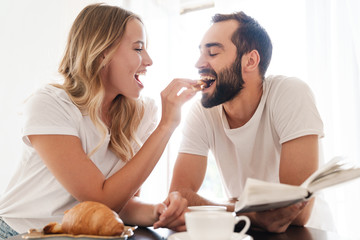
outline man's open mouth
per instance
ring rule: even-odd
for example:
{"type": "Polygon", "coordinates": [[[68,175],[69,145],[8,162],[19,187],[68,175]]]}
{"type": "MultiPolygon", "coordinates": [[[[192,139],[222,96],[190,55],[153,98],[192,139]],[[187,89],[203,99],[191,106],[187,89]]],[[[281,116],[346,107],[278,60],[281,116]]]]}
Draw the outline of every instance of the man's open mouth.
{"type": "Polygon", "coordinates": [[[201,79],[200,80],[205,83],[205,85],[203,89],[208,88],[215,82],[216,78],[217,77],[211,76],[201,76],[201,79]]]}

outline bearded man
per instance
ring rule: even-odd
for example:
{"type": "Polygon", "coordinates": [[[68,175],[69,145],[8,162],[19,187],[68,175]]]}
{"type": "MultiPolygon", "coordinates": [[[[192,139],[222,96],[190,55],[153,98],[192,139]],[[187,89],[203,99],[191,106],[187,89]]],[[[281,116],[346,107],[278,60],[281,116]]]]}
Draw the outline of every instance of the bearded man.
{"type": "MultiPolygon", "coordinates": [[[[204,198],[197,193],[202,184],[206,172],[208,151],[213,152],[227,196],[230,200],[235,200],[241,195],[247,178],[249,177],[271,182],[279,182],[298,186],[317,169],[319,164],[319,139],[323,137],[323,124],[315,104],[313,95],[309,87],[301,80],[284,76],[265,76],[272,54],[272,43],[267,33],[257,21],[242,12],[231,14],[218,14],[213,17],[213,23],[200,42],[200,57],[196,64],[202,80],[208,84],[202,91],[202,100],[194,104],[188,114],[183,133],[183,139],[174,169],[170,191],[179,191],[188,201],[189,205],[225,205],[229,211],[234,211],[234,201],[224,204],[218,203],[204,198]]],[[[268,211],[245,213],[251,220],[252,225],[270,232],[284,232],[291,225],[304,225],[310,217],[314,199],[308,202],[297,203],[288,207],[268,211]]]]}

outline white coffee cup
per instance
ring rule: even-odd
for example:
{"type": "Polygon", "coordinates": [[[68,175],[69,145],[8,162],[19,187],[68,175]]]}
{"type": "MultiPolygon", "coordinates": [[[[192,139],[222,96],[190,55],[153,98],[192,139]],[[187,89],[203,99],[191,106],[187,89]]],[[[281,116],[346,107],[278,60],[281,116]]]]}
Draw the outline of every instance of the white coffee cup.
{"type": "Polygon", "coordinates": [[[218,211],[191,211],[185,213],[185,222],[188,234],[192,240],[230,240],[234,230],[234,226],[240,221],[245,221],[245,226],[239,234],[240,236],[244,236],[250,226],[250,221],[248,217],[244,216],[236,216],[234,212],[218,211]]]}
{"type": "Polygon", "coordinates": [[[191,211],[226,211],[226,207],[224,206],[207,205],[203,205],[199,206],[190,206],[187,208],[191,211]]]}

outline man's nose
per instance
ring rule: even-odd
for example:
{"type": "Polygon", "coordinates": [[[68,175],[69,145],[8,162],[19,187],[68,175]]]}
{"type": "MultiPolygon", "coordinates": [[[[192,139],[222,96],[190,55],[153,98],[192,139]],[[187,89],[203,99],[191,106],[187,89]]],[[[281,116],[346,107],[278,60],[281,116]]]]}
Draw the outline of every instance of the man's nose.
{"type": "Polygon", "coordinates": [[[208,62],[206,60],[203,55],[200,55],[200,56],[195,65],[196,68],[201,69],[205,68],[209,66],[208,62]]]}

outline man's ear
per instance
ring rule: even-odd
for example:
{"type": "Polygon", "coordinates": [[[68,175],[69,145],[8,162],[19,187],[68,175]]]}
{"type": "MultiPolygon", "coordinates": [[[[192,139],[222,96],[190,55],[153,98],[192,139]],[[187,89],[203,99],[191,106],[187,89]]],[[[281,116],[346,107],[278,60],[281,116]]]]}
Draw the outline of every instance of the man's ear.
{"type": "Polygon", "coordinates": [[[243,71],[247,72],[251,72],[257,69],[260,61],[260,56],[257,50],[253,50],[248,53],[244,55],[243,54],[242,61],[243,71]]]}

